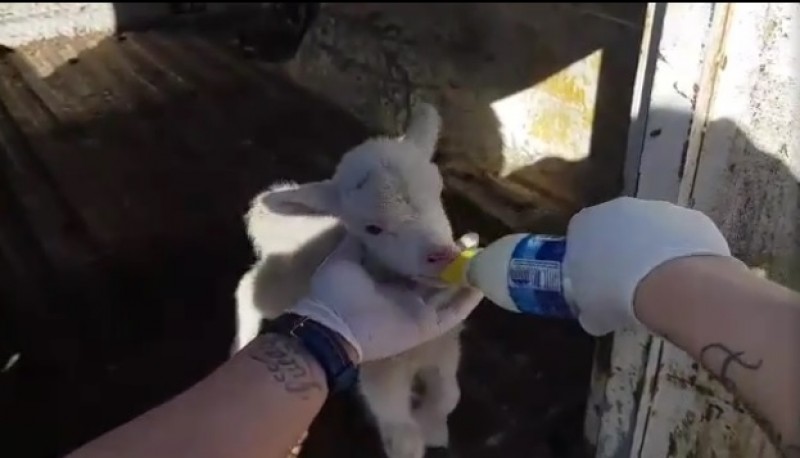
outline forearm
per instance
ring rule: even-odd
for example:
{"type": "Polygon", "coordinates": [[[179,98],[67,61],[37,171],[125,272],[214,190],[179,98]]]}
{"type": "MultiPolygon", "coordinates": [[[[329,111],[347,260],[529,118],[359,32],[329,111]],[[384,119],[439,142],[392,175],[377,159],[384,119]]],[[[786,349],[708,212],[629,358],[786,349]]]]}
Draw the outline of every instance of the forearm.
{"type": "Polygon", "coordinates": [[[659,267],[644,279],[637,290],[635,302],[636,316],[650,329],[686,351],[720,379],[724,385],[742,398],[781,447],[792,456],[800,456],[800,344],[800,296],[791,290],[757,277],[733,260],[716,257],[693,257],[670,261],[659,267]]]}
{"type": "Polygon", "coordinates": [[[249,457],[284,458],[321,409],[327,395],[327,388],[324,375],[314,359],[297,343],[286,337],[268,334],[257,338],[234,357],[201,382],[165,404],[106,434],[73,453],[70,458],[109,457],[121,458],[134,457],[158,458],[163,457],[230,457],[245,458],[249,457]]]}

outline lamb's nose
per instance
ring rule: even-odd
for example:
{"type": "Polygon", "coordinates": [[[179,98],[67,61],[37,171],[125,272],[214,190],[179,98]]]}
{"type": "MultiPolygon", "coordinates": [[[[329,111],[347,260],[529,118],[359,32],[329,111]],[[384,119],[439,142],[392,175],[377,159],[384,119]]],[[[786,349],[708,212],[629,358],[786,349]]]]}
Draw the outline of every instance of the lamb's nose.
{"type": "Polygon", "coordinates": [[[427,263],[432,264],[439,264],[446,265],[452,261],[458,256],[459,252],[455,248],[451,247],[440,247],[432,250],[427,253],[426,258],[427,263]]]}

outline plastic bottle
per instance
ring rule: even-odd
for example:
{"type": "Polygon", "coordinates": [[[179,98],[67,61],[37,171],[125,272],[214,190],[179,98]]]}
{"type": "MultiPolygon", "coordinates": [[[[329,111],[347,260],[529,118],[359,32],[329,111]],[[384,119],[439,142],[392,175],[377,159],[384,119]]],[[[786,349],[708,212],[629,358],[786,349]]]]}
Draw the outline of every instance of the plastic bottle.
{"type": "Polygon", "coordinates": [[[484,247],[466,250],[441,272],[440,279],[451,285],[466,284],[482,291],[486,297],[499,306],[510,311],[541,316],[561,318],[576,318],[569,300],[570,287],[569,280],[563,273],[562,264],[566,249],[566,237],[529,234],[510,234],[484,247]]]}

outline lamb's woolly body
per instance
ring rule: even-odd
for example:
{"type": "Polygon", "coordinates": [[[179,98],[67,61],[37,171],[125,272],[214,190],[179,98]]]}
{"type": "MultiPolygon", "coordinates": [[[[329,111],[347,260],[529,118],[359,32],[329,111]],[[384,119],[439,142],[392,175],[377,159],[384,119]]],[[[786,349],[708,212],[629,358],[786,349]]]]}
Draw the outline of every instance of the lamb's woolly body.
{"type": "MultiPolygon", "coordinates": [[[[431,162],[440,124],[439,116],[432,107],[425,105],[416,111],[405,136],[400,139],[380,138],[368,140],[345,155],[331,180],[301,185],[290,182],[277,183],[255,198],[246,216],[247,231],[258,257],[256,264],[244,275],[236,292],[238,329],[235,350],[257,335],[261,317],[273,318],[305,295],[313,272],[348,232],[358,237],[380,265],[407,276],[426,275],[426,267],[416,256],[430,247],[453,245],[452,232],[440,203],[441,181],[438,170],[431,162]],[[378,225],[386,233],[374,237],[363,232],[364,224],[378,225]]],[[[460,399],[456,375],[460,354],[459,329],[396,357],[362,365],[360,390],[377,423],[389,458],[422,458],[426,446],[447,446],[447,417],[460,399]],[[416,376],[426,385],[425,396],[417,410],[411,411],[412,384],[416,376]]],[[[432,290],[429,302],[439,303],[448,299],[455,290],[432,290]]]]}

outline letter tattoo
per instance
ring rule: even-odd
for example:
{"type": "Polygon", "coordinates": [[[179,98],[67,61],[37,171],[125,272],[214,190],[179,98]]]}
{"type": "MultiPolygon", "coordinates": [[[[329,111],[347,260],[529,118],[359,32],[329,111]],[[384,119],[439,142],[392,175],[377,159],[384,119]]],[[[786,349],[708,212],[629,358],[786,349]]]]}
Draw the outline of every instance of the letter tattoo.
{"type": "Polygon", "coordinates": [[[323,386],[315,379],[309,360],[310,356],[300,347],[298,343],[286,337],[273,334],[265,334],[258,339],[254,346],[249,349],[248,353],[251,358],[264,364],[276,382],[281,383],[287,392],[299,395],[303,400],[308,399],[310,391],[321,390],[323,386]]]}
{"type": "Polygon", "coordinates": [[[763,359],[753,362],[748,362],[743,359],[745,352],[741,351],[736,352],[730,349],[725,345],[721,343],[712,343],[702,348],[700,355],[701,362],[707,367],[711,367],[709,359],[716,359],[720,356],[724,356],[720,367],[717,374],[722,384],[727,388],[734,391],[736,387],[732,379],[728,376],[728,372],[732,363],[742,368],[750,370],[757,370],[763,365],[763,359]]]}

